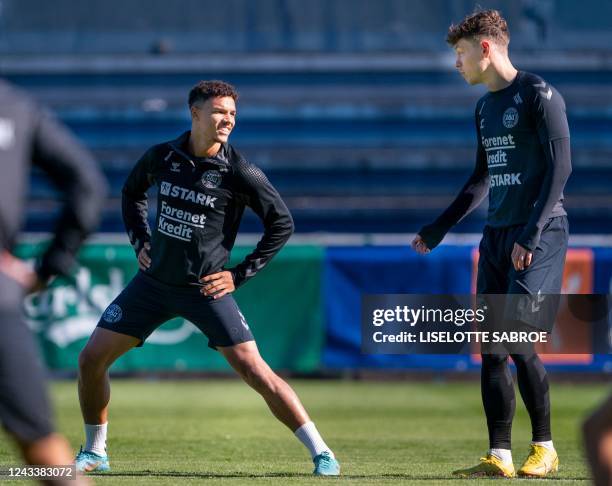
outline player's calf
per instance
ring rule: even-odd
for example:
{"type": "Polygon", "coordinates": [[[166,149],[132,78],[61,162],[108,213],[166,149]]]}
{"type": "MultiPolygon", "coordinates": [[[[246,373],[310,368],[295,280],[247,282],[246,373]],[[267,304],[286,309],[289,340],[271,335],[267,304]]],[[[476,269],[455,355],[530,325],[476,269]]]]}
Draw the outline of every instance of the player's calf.
{"type": "Polygon", "coordinates": [[[297,395],[292,388],[269,367],[261,357],[254,342],[250,341],[230,347],[219,348],[230,364],[244,380],[248,384],[262,395],[275,417],[293,431],[295,435],[309,451],[315,466],[313,474],[318,475],[339,475],[340,466],[333,453],[324,441],[313,422],[312,422],[297,395]]]}

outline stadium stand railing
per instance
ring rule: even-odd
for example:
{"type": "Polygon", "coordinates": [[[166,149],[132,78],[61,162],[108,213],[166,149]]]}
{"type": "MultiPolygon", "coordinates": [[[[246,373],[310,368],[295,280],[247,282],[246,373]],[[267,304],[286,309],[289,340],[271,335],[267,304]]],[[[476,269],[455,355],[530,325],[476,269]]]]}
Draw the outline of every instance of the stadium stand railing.
{"type": "MultiPolygon", "coordinates": [[[[73,2],[46,3],[6,0],[0,15],[0,69],[6,77],[30,90],[63,119],[96,154],[110,182],[112,193],[101,231],[123,232],[119,209],[120,187],[132,165],[149,145],[173,138],[189,126],[186,93],[201,78],[223,78],[237,85],[241,93],[238,124],[231,140],[251,161],[263,167],[295,213],[298,233],[321,231],[390,233],[413,232],[444,208],[472,169],[474,154],[473,105],[483,90],[468,87],[453,70],[453,55],[442,42],[447,25],[473,8],[473,1],[437,0],[425,4],[395,0],[368,1],[316,0],[307,3],[284,0],[236,0],[222,5],[208,1],[185,0],[180,11],[155,4],[145,10],[136,2],[99,2],[75,8],[73,2]],[[214,8],[217,22],[201,30],[204,12],[214,8]]],[[[519,68],[538,72],[565,95],[571,127],[574,169],[566,193],[573,233],[612,233],[612,135],[612,56],[610,52],[612,4],[596,2],[602,16],[587,15],[572,2],[524,2],[496,1],[489,6],[501,8],[512,26],[513,59],[519,68]]],[[[37,175],[32,182],[28,231],[48,231],[54,191],[37,175]]],[[[476,233],[483,224],[483,208],[464,222],[459,230],[476,233]]],[[[242,228],[256,232],[259,226],[251,214],[242,228]]]]}

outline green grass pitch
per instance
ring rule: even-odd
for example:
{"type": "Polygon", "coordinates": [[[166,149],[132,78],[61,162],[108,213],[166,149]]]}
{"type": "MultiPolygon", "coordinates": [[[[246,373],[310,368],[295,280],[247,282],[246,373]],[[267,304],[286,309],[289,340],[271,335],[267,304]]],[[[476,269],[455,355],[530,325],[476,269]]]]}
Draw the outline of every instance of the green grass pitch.
{"type": "MultiPolygon", "coordinates": [[[[100,485],[247,484],[285,484],[292,485],[330,483],[353,484],[418,484],[426,485],[507,484],[509,480],[461,480],[451,478],[450,470],[473,464],[488,447],[478,384],[474,382],[459,383],[369,382],[290,380],[328,443],[334,450],[341,463],[343,476],[339,478],[313,478],[310,459],[306,451],[286,428],[274,419],[259,396],[238,380],[156,381],[118,380],[113,380],[109,432],[109,451],[112,473],[95,476],[95,483],[100,485]]],[[[607,393],[608,387],[602,384],[562,384],[553,382],[551,389],[553,408],[553,433],[562,466],[555,479],[541,481],[559,485],[589,483],[587,470],[583,462],[578,428],[582,419],[607,393]]],[[[82,442],[83,435],[75,382],[56,382],[52,388],[59,428],[77,449],[82,442]]],[[[526,453],[530,437],[529,423],[522,401],[517,397],[517,413],[513,430],[514,460],[518,468],[526,453]]],[[[0,432],[0,465],[19,464],[12,444],[0,432]]],[[[522,484],[533,481],[515,479],[522,484]]]]}

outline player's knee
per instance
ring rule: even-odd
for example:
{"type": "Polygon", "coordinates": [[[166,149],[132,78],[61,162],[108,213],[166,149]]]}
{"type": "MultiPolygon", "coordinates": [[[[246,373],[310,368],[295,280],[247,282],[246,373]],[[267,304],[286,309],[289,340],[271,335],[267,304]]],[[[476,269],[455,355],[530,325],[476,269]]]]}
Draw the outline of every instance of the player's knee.
{"type": "Polygon", "coordinates": [[[81,376],[89,376],[101,374],[105,372],[107,368],[107,366],[103,356],[98,352],[87,345],[80,353],[78,359],[79,372],[81,376]]]}
{"type": "Polygon", "coordinates": [[[527,365],[531,363],[536,363],[540,361],[538,355],[535,353],[531,353],[527,354],[521,353],[523,354],[512,354],[512,359],[516,366],[522,366],[527,365]]]}
{"type": "Polygon", "coordinates": [[[482,366],[486,368],[492,368],[496,367],[503,366],[507,363],[508,359],[508,354],[482,354],[482,366]]]}
{"type": "Polygon", "coordinates": [[[276,376],[272,370],[261,360],[249,362],[243,364],[241,375],[247,384],[260,393],[265,393],[274,392],[276,388],[276,376]]]}

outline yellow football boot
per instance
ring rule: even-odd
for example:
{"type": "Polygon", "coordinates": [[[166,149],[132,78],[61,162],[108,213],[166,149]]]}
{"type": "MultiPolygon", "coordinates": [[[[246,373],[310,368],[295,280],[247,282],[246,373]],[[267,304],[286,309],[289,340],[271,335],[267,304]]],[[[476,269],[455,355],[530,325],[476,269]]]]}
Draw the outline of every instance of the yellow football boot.
{"type": "Polygon", "coordinates": [[[500,477],[511,478],[516,476],[513,464],[505,465],[500,459],[495,456],[489,454],[485,457],[480,458],[480,463],[475,466],[469,468],[453,471],[453,475],[466,478],[475,477],[500,477]]]}
{"type": "Polygon", "coordinates": [[[558,471],[559,465],[559,459],[556,451],[539,445],[531,444],[529,454],[524,463],[518,472],[518,475],[522,477],[533,477],[542,478],[558,471]]]}

